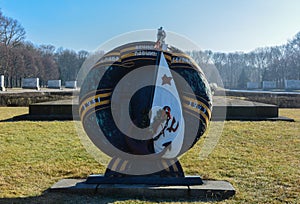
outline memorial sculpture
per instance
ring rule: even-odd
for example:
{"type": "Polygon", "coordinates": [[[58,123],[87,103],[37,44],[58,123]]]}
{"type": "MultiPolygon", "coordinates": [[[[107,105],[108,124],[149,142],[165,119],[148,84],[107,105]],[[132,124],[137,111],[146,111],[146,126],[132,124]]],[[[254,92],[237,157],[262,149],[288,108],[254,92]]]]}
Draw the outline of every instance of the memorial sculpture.
{"type": "Polygon", "coordinates": [[[83,126],[87,134],[97,147],[112,158],[104,177],[125,177],[129,175],[169,177],[184,177],[184,173],[177,158],[189,149],[196,143],[206,130],[211,117],[212,102],[210,89],[203,73],[196,63],[187,55],[174,47],[166,46],[163,39],[157,39],[157,42],[134,42],[116,48],[104,55],[91,69],[81,87],[79,106],[80,115],[83,126]],[[135,76],[124,81],[122,87],[117,86],[126,76],[136,71],[135,76]],[[138,84],[144,84],[141,89],[138,84]],[[123,111],[128,112],[128,118],[123,111]],[[133,122],[128,125],[128,119],[133,122]],[[130,89],[135,89],[130,94],[130,89]],[[103,76],[99,78],[102,72],[103,76]]]}
{"type": "Polygon", "coordinates": [[[212,97],[209,85],[203,73],[197,64],[188,55],[176,48],[165,44],[166,33],[158,36],[157,42],[147,41],[135,42],[122,45],[110,51],[98,60],[88,73],[81,87],[79,98],[79,113],[83,127],[89,138],[96,147],[111,158],[104,175],[92,175],[87,178],[86,184],[134,184],[157,185],[199,185],[204,184],[199,176],[189,177],[185,176],[178,158],[195,145],[207,129],[211,118],[212,104],[212,97]]]}
{"type": "Polygon", "coordinates": [[[166,32],[159,28],[156,41],[139,41],[126,43],[109,51],[94,63],[89,68],[83,72],[82,83],[80,88],[78,109],[73,109],[79,112],[79,116],[86,136],[81,140],[89,152],[103,158],[107,155],[111,158],[103,175],[90,175],[84,181],[73,179],[63,179],[54,185],[51,189],[56,190],[85,190],[92,189],[104,195],[147,196],[163,196],[181,198],[226,198],[235,194],[234,188],[227,181],[215,181],[203,180],[198,176],[186,176],[178,158],[194,146],[208,129],[212,113],[212,96],[210,87],[202,71],[192,58],[175,47],[165,44],[166,32]],[[96,154],[100,149],[102,154],[96,154]]]}

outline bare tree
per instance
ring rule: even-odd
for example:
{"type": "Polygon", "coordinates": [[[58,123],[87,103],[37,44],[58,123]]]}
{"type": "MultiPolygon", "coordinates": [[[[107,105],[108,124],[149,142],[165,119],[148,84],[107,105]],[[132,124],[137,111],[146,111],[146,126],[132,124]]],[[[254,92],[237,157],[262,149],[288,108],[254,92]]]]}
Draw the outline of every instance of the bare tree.
{"type": "Polygon", "coordinates": [[[24,29],[18,21],[14,19],[8,17],[2,16],[0,19],[1,23],[0,24],[0,42],[6,46],[9,47],[14,47],[20,44],[25,38],[25,31],[24,29]]]}
{"type": "Polygon", "coordinates": [[[25,38],[25,31],[24,29],[18,21],[9,17],[4,16],[0,10],[0,43],[4,48],[4,50],[2,58],[1,68],[0,70],[4,72],[4,73],[8,79],[8,86],[12,87],[12,75],[14,71],[14,67],[10,66],[9,66],[11,58],[11,48],[13,48],[19,45],[25,38]]]}
{"type": "Polygon", "coordinates": [[[51,45],[42,45],[38,47],[39,51],[39,55],[41,58],[41,59],[43,66],[43,70],[40,71],[40,74],[41,82],[45,85],[48,80],[59,79],[59,69],[57,64],[55,60],[55,46],[51,45]]]}

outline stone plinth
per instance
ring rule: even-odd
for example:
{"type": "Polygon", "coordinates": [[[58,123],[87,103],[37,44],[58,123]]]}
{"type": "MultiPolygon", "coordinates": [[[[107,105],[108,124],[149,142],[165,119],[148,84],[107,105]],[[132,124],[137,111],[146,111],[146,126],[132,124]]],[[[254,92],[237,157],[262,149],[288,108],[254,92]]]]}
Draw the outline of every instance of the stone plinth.
{"type": "MultiPolygon", "coordinates": [[[[291,121],[291,119],[278,116],[278,106],[268,104],[236,99],[226,98],[217,96],[213,96],[213,102],[214,106],[212,114],[212,120],[244,120],[248,121],[277,120],[291,121]]],[[[29,117],[40,120],[48,120],[52,118],[59,120],[79,119],[78,112],[78,100],[60,100],[62,101],[47,102],[32,104],[29,107],[29,117]],[[72,106],[74,111],[72,113],[72,106]],[[74,112],[77,115],[73,115],[74,112]]]]}

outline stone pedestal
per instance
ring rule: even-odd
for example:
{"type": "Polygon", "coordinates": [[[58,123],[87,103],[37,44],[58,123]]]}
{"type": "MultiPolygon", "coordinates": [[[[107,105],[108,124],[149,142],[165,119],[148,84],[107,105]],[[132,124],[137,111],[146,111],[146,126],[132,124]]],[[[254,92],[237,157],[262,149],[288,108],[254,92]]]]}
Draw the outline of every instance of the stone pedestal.
{"type": "Polygon", "coordinates": [[[50,188],[50,192],[56,192],[86,194],[96,193],[108,197],[138,198],[163,199],[185,199],[187,200],[192,199],[203,200],[201,199],[210,200],[219,200],[226,199],[234,195],[235,195],[235,190],[229,182],[225,181],[203,180],[203,184],[201,185],[181,186],[183,185],[162,186],[139,184],[130,185],[128,184],[87,184],[85,179],[62,179],[50,188]]]}

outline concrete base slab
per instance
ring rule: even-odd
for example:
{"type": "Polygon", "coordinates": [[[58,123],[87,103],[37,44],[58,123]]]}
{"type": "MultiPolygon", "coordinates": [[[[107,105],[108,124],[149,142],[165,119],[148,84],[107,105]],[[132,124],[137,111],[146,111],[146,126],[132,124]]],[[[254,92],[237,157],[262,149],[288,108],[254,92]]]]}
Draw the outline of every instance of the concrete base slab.
{"type": "Polygon", "coordinates": [[[203,185],[185,186],[165,186],[141,185],[113,184],[89,184],[85,183],[86,179],[62,179],[50,188],[50,192],[77,193],[88,193],[86,194],[93,193],[99,194],[103,196],[113,197],[136,198],[148,198],[155,199],[153,198],[174,199],[198,199],[200,200],[204,198],[207,199],[218,200],[227,199],[235,194],[235,190],[229,182],[225,181],[203,180],[203,185]]]}
{"type": "MultiPolygon", "coordinates": [[[[212,120],[218,121],[229,120],[256,121],[293,121],[295,120],[286,117],[282,117],[278,115],[278,106],[267,104],[238,99],[226,98],[218,96],[213,96],[213,103],[214,105],[212,115],[212,120]]],[[[78,113],[78,99],[74,100],[65,100],[55,101],[40,103],[33,104],[29,106],[29,114],[14,118],[14,120],[73,120],[80,120],[78,113]]]]}

